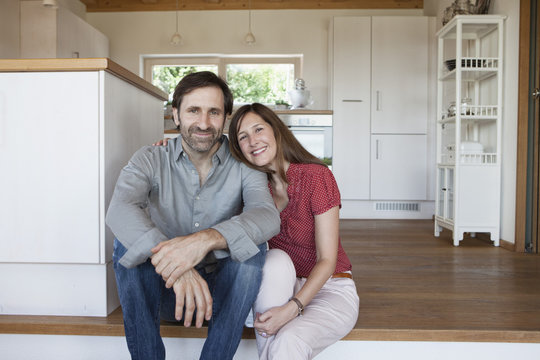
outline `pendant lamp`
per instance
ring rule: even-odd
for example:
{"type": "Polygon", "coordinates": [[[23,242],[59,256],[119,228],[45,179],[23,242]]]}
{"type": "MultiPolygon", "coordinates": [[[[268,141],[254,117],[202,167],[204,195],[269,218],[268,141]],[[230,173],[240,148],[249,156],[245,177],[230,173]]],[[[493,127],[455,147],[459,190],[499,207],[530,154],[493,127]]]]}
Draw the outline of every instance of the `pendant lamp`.
{"type": "Polygon", "coordinates": [[[249,0],[248,4],[249,10],[249,23],[248,32],[245,36],[244,39],[244,43],[249,46],[253,45],[256,41],[255,37],[252,32],[251,27],[251,0],[249,0]]]}
{"type": "Polygon", "coordinates": [[[175,46],[182,45],[183,41],[183,39],[178,30],[178,0],[176,0],[176,31],[172,36],[170,40],[170,44],[175,46]]]}

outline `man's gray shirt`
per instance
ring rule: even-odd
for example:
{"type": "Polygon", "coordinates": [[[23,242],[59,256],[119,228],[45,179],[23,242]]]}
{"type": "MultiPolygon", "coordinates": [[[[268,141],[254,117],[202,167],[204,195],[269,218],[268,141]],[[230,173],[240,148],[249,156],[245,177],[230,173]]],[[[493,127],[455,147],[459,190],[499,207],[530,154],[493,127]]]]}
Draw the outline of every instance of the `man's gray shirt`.
{"type": "Polygon", "coordinates": [[[130,268],[142,263],[151,256],[151,249],[162,241],[191,234],[209,228],[217,230],[227,241],[228,251],[218,250],[208,254],[203,263],[208,264],[230,255],[233,260],[244,261],[259,252],[258,246],[268,240],[279,232],[280,224],[279,215],[269,191],[266,174],[252,169],[234,159],[229,150],[227,137],[222,135],[222,144],[212,158],[212,167],[203,186],[201,188],[198,172],[182,148],[181,137],[169,141],[167,146],[146,146],[137,151],[123,169],[118,179],[107,213],[106,222],[117,238],[129,250],[119,261],[123,266],[130,268]]]}

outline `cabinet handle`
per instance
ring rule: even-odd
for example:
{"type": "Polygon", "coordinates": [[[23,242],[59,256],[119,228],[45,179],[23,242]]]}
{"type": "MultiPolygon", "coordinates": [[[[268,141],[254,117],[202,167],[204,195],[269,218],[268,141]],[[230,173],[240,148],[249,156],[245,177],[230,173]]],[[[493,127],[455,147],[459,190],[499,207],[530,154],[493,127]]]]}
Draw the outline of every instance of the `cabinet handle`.
{"type": "Polygon", "coordinates": [[[376,143],[376,160],[380,159],[379,158],[379,141],[377,138],[376,143]]]}
{"type": "Polygon", "coordinates": [[[381,111],[381,96],[380,91],[377,90],[376,93],[376,111],[381,111]]]}
{"type": "Polygon", "coordinates": [[[363,102],[363,100],[351,99],[346,99],[342,100],[342,102],[363,102]]]}

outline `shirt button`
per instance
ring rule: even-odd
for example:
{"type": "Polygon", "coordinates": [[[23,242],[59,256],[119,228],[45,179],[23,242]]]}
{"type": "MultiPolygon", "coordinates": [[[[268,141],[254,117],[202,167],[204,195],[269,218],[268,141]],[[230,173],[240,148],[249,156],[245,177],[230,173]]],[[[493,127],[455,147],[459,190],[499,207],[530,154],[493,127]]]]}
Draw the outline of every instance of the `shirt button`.
{"type": "Polygon", "coordinates": [[[195,199],[198,200],[201,198],[198,196],[196,196],[195,199]]]}
{"type": "Polygon", "coordinates": [[[195,227],[199,227],[199,223],[195,223],[195,225],[194,223],[195,227]]]}
{"type": "Polygon", "coordinates": [[[195,173],[195,170],[191,170],[192,173],[195,173]]]}

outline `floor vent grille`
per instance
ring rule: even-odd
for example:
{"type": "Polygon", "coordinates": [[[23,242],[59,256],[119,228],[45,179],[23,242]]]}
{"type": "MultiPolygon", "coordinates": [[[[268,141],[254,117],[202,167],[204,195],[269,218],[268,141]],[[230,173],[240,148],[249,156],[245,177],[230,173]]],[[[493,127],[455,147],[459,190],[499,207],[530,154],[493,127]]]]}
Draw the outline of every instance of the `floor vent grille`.
{"type": "Polygon", "coordinates": [[[375,211],[399,211],[416,212],[420,212],[420,203],[414,202],[375,202],[375,211]]]}

